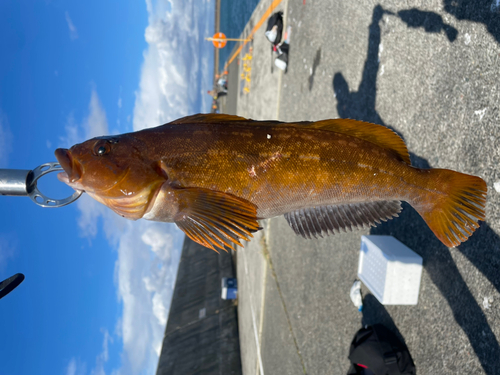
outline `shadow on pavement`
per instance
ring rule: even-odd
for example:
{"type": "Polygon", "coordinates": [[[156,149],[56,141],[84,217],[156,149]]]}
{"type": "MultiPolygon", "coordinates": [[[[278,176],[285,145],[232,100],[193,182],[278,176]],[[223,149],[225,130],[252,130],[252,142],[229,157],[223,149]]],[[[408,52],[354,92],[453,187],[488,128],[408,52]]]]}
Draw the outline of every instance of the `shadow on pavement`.
{"type": "MultiPolygon", "coordinates": [[[[392,235],[423,257],[424,268],[449,304],[455,319],[467,336],[485,372],[490,375],[494,375],[500,358],[500,346],[481,309],[460,273],[449,251],[434,235],[419,215],[408,203],[403,203],[403,210],[399,217],[372,229],[370,234],[392,235]]],[[[357,92],[350,92],[348,83],[340,72],[335,73],[333,80],[333,88],[337,101],[337,109],[340,117],[373,122],[386,126],[375,108],[376,98],[376,82],[379,65],[378,56],[381,35],[379,23],[384,13],[390,14],[379,5],[374,8],[372,22],[369,28],[369,38],[367,58],[365,62],[362,81],[357,92]]],[[[500,277],[498,271],[500,263],[500,238],[485,222],[472,237],[458,248],[481,273],[500,291],[500,277]]],[[[441,18],[414,9],[398,13],[404,22],[413,27],[423,27],[430,32],[446,27],[441,18]]],[[[388,325],[394,332],[399,332],[387,313],[379,312],[380,323],[388,325]]],[[[411,154],[412,165],[421,168],[431,168],[426,160],[411,154]]],[[[450,31],[446,33],[450,40],[450,31]]]]}
{"type": "Polygon", "coordinates": [[[393,320],[383,305],[371,294],[367,294],[363,299],[363,308],[362,313],[363,315],[361,323],[363,327],[367,325],[381,324],[387,328],[391,331],[404,343],[406,342],[395,324],[393,320]]]}
{"type": "Polygon", "coordinates": [[[490,34],[495,38],[498,43],[500,43],[500,2],[496,0],[443,0],[444,10],[459,20],[468,20],[485,24],[490,34]]]}
{"type": "Polygon", "coordinates": [[[443,29],[447,37],[450,42],[454,42],[456,40],[458,33],[457,29],[449,25],[444,23],[442,17],[438,14],[433,12],[423,11],[413,8],[414,9],[402,10],[397,13],[401,20],[406,23],[408,27],[417,28],[423,27],[426,32],[431,33],[440,33],[443,29]]]}
{"type": "Polygon", "coordinates": [[[314,83],[314,77],[316,73],[317,67],[319,66],[321,58],[321,48],[319,48],[316,53],[315,57],[313,61],[312,72],[310,76],[309,77],[309,91],[311,91],[314,83]]]}
{"type": "MultiPolygon", "coordinates": [[[[474,298],[456,265],[449,251],[433,234],[418,214],[410,205],[403,203],[403,210],[397,218],[372,229],[369,233],[379,235],[392,235],[423,257],[424,268],[433,282],[447,301],[453,313],[455,319],[467,336],[485,372],[490,375],[496,374],[495,370],[498,364],[500,356],[500,347],[483,311],[474,298]]],[[[463,245],[458,248],[463,253],[466,246],[468,254],[479,254],[478,242],[485,241],[489,243],[488,249],[498,247],[500,240],[496,234],[483,222],[481,228],[463,245]],[[487,233],[487,238],[478,238],[487,233]]],[[[498,264],[500,257],[497,253],[494,259],[477,256],[468,259],[480,270],[489,269],[488,263],[493,262],[498,264]]],[[[494,280],[493,284],[498,288],[498,276],[489,271],[485,276],[490,280],[494,280]]]]}
{"type": "Polygon", "coordinates": [[[337,109],[338,113],[341,118],[348,118],[370,122],[385,125],[375,109],[376,89],[376,82],[379,65],[378,57],[381,34],[379,23],[384,13],[388,13],[379,4],[374,8],[372,22],[369,28],[369,35],[368,52],[364,67],[362,79],[357,92],[350,92],[349,86],[343,75],[339,72],[335,73],[333,80],[333,88],[337,101],[337,109]]]}

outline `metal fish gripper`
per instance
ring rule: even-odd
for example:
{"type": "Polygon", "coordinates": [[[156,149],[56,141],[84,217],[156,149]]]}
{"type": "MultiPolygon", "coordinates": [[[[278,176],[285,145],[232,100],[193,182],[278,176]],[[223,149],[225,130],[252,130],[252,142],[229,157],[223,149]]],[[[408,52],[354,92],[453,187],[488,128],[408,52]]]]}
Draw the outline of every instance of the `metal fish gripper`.
{"type": "Polygon", "coordinates": [[[0,195],[11,196],[29,196],[34,203],[43,207],[61,207],[70,204],[80,197],[83,191],[76,191],[69,197],[62,199],[52,199],[43,194],[37,187],[37,181],[43,176],[52,172],[59,172],[64,170],[58,162],[49,162],[41,165],[32,170],[8,169],[0,169],[0,195]]]}

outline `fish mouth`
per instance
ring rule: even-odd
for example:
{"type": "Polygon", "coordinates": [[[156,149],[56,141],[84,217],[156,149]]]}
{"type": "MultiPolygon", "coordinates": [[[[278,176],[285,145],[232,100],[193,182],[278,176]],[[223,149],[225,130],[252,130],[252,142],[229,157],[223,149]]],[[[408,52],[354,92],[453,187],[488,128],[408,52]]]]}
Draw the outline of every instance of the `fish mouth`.
{"type": "Polygon", "coordinates": [[[64,171],[63,173],[59,173],[58,176],[59,180],[69,185],[73,184],[81,178],[82,174],[82,168],[79,162],[75,159],[74,159],[69,150],[61,148],[55,150],[55,155],[57,160],[64,171]]]}

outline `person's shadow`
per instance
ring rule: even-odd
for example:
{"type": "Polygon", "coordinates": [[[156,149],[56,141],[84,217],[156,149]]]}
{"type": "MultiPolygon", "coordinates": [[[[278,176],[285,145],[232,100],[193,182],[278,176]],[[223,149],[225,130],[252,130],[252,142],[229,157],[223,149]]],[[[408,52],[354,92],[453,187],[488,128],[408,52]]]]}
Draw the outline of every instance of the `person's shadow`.
{"type": "Polygon", "coordinates": [[[337,101],[337,109],[338,115],[342,118],[348,118],[370,122],[385,125],[375,109],[376,89],[376,82],[379,65],[378,55],[381,36],[379,22],[386,11],[378,4],[373,11],[372,23],[369,27],[369,33],[368,52],[363,71],[362,80],[357,92],[350,92],[349,86],[343,75],[339,72],[335,73],[333,80],[333,88],[337,101]]]}
{"type": "Polygon", "coordinates": [[[408,27],[417,28],[423,28],[428,33],[439,33],[443,30],[450,42],[454,42],[456,40],[458,33],[457,29],[445,23],[440,15],[433,12],[423,11],[413,8],[414,9],[402,10],[397,13],[401,20],[406,23],[408,27]]]}
{"type": "MultiPolygon", "coordinates": [[[[500,346],[481,308],[476,301],[459,271],[449,251],[433,234],[418,213],[407,204],[403,203],[403,210],[398,218],[371,229],[371,234],[392,235],[417,253],[422,256],[424,268],[447,301],[457,322],[467,336],[485,372],[490,375],[497,374],[496,370],[500,364],[500,346]]],[[[381,34],[379,23],[384,13],[391,14],[379,5],[374,8],[372,22],[369,27],[369,39],[367,56],[364,67],[362,79],[357,92],[351,92],[348,84],[341,72],[335,73],[333,80],[333,90],[336,96],[338,113],[341,118],[348,118],[376,123],[387,126],[378,113],[375,107],[377,90],[376,83],[379,64],[378,57],[381,34]]],[[[458,247],[459,251],[500,291],[500,238],[485,222],[468,241],[458,247]]],[[[398,12],[399,17],[411,27],[422,27],[430,33],[444,28],[441,17],[433,17],[415,10],[410,10],[411,13],[398,12]]],[[[424,159],[410,153],[413,165],[420,168],[430,168],[429,163],[424,159]]],[[[447,31],[450,42],[454,40],[447,31]]]]}
{"type": "Polygon", "coordinates": [[[495,38],[498,43],[500,43],[500,2],[496,0],[443,0],[444,10],[459,20],[468,20],[485,24],[490,34],[495,38]]]}

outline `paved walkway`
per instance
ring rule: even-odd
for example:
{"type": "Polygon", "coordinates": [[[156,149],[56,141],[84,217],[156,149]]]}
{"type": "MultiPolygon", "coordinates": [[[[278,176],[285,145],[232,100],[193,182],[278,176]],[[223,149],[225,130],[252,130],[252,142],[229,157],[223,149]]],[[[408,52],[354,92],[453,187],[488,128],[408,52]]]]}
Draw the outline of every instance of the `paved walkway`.
{"type": "MultiPolygon", "coordinates": [[[[238,255],[239,301],[238,310],[243,369],[245,374],[346,374],[348,367],[347,355],[350,341],[362,323],[382,322],[406,341],[420,374],[500,374],[500,194],[494,187],[500,191],[500,8],[492,0],[428,1],[344,1],[284,1],[280,6],[285,13],[286,23],[293,27],[288,73],[284,74],[272,66],[270,47],[262,32],[256,34],[250,50],[242,52],[240,61],[230,67],[229,96],[233,99],[232,112],[248,118],[293,121],[345,117],[380,123],[392,128],[405,138],[415,166],[448,168],[481,176],[488,184],[487,220],[469,241],[457,248],[447,249],[436,239],[413,209],[407,205],[399,218],[371,230],[372,234],[391,234],[423,257],[424,265],[418,306],[381,306],[365,288],[365,314],[358,313],[349,300],[349,288],[356,277],[360,240],[363,231],[317,240],[305,240],[294,235],[282,217],[265,222],[265,228],[238,255]],[[250,81],[240,79],[244,68],[251,68],[250,81]]],[[[269,4],[271,0],[262,0],[247,28],[247,33],[269,4]]]]}

